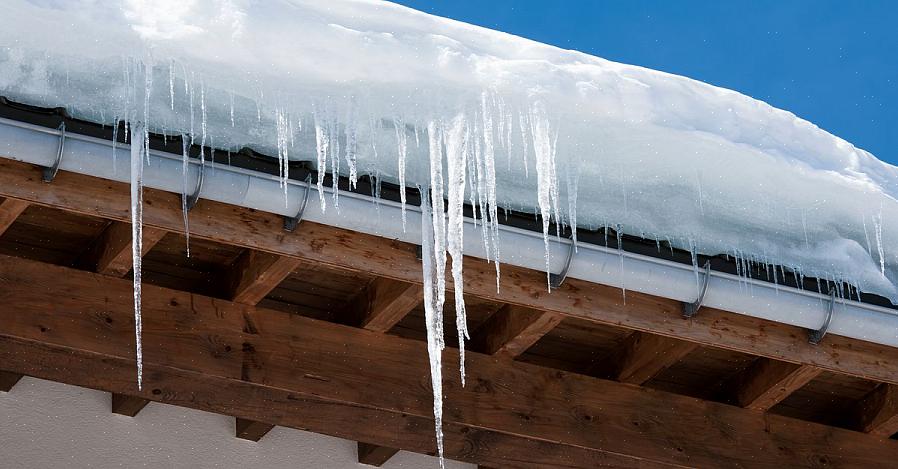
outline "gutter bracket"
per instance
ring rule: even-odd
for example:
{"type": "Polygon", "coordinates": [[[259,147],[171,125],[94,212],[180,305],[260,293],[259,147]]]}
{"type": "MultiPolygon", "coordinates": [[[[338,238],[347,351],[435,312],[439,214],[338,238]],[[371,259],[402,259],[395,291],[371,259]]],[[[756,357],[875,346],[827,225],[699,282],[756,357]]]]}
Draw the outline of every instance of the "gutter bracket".
{"type": "Polygon", "coordinates": [[[685,319],[689,319],[695,316],[698,312],[702,305],[707,292],[710,279],[711,269],[710,260],[707,260],[704,265],[704,277],[698,298],[693,303],[684,303],[683,308],[682,317],[685,319]]]}
{"type": "MultiPolygon", "coordinates": [[[[202,163],[199,167],[198,179],[193,193],[186,196],[186,200],[184,202],[185,207],[188,212],[194,208],[198,202],[203,185],[204,181],[204,166],[202,163]]],[[[185,194],[181,194],[182,199],[185,199],[185,194]]]]}
{"type": "Polygon", "coordinates": [[[49,167],[44,167],[42,170],[42,178],[43,182],[50,183],[54,180],[58,172],[59,166],[60,166],[64,150],[65,138],[66,138],[65,121],[63,121],[56,130],[60,131],[59,143],[56,157],[53,165],[49,167]]]}
{"type": "Polygon", "coordinates": [[[296,215],[292,217],[284,216],[283,219],[283,229],[288,232],[294,232],[298,225],[301,221],[308,203],[309,195],[311,188],[311,173],[309,173],[304,182],[306,184],[303,198],[298,211],[296,215]]]}
{"type": "Polygon", "coordinates": [[[549,274],[549,283],[552,288],[560,288],[563,283],[566,279],[571,262],[576,250],[576,242],[571,238],[569,249],[563,268],[558,274],[552,273],[549,274]]]}
{"type": "Polygon", "coordinates": [[[812,345],[818,345],[822,340],[829,328],[834,314],[834,308],[836,299],[835,296],[835,291],[830,291],[830,299],[827,314],[823,324],[820,329],[814,330],[808,330],[808,342],[812,345]]]}

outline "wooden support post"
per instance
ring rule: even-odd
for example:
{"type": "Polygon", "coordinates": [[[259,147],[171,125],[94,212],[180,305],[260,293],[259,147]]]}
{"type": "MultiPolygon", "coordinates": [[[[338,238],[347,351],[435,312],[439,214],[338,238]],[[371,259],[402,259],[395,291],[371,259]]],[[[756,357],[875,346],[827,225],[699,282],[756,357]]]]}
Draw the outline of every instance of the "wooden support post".
{"type": "Polygon", "coordinates": [[[738,406],[759,410],[768,410],[818,376],[823,371],[818,368],[806,365],[801,365],[765,358],[759,358],[733,382],[735,401],[738,406]]]}
{"type": "Polygon", "coordinates": [[[357,451],[358,455],[358,462],[364,464],[377,467],[380,467],[396,454],[399,450],[381,446],[359,442],[357,451]]]}
{"type": "Polygon", "coordinates": [[[5,392],[10,392],[11,390],[18,382],[24,375],[0,370],[0,391],[5,392]]]}
{"type": "Polygon", "coordinates": [[[235,431],[236,437],[247,440],[257,442],[272,429],[274,425],[269,424],[247,419],[239,418],[235,418],[235,431]]]}
{"type": "Polygon", "coordinates": [[[488,354],[503,355],[513,357],[523,353],[562,321],[562,316],[529,308],[511,305],[505,305],[490,317],[477,329],[472,340],[471,348],[488,354]]]}
{"type": "Polygon", "coordinates": [[[111,409],[113,413],[127,416],[134,417],[148,404],[148,400],[137,397],[130,396],[117,393],[112,393],[111,409]]]}
{"type": "Polygon", "coordinates": [[[625,338],[623,343],[608,356],[598,362],[589,374],[632,384],[643,384],[662,371],[673,365],[699,346],[696,344],[653,334],[634,332],[625,338]]]}
{"type": "Polygon", "coordinates": [[[29,203],[24,201],[12,198],[6,198],[0,205],[0,235],[2,235],[15,221],[18,217],[29,205],[29,203]]]}

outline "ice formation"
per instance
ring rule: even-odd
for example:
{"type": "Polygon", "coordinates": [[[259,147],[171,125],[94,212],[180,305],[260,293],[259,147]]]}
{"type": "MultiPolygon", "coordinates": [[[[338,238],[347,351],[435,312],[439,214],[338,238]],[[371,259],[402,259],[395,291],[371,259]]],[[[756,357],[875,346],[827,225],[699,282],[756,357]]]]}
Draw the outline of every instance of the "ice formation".
{"type": "MultiPolygon", "coordinates": [[[[133,140],[146,131],[182,136],[184,141],[234,151],[246,146],[279,159],[282,179],[289,178],[287,160],[309,160],[321,170],[315,183],[323,191],[325,171],[347,175],[353,185],[365,173],[382,180],[420,187],[425,199],[424,276],[437,425],[440,420],[440,350],[444,347],[442,325],[446,289],[445,266],[450,261],[459,339],[466,335],[461,262],[463,202],[474,208],[483,244],[499,275],[499,208],[541,214],[546,245],[557,227],[606,228],[669,243],[694,254],[731,254],[742,272],[761,267],[778,278],[810,276],[847,283],[898,302],[898,169],[797,117],[739,93],[670,74],[617,63],[372,0],[315,1],[311,0],[207,0],[151,2],[139,0],[4,1],[5,25],[0,31],[0,96],[46,107],[65,106],[73,116],[102,123],[129,122],[133,140]]],[[[135,307],[139,346],[140,160],[132,144],[131,175],[135,188],[135,307]]],[[[340,199],[336,190],[331,201],[321,198],[322,208],[336,209],[340,199]]],[[[185,164],[184,193],[189,190],[185,164]]]]}

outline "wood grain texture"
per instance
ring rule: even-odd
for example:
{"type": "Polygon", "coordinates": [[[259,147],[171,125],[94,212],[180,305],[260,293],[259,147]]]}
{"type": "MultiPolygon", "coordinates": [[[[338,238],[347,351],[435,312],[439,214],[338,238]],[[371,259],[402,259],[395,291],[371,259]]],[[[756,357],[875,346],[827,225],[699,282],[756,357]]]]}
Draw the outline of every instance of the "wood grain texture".
{"type": "Polygon", "coordinates": [[[0,205],[0,237],[11,226],[22,212],[30,205],[28,202],[12,198],[6,198],[0,205]]]}
{"type": "MultiPolygon", "coordinates": [[[[130,289],[129,281],[15,258],[1,257],[0,270],[0,367],[18,373],[228,414],[247,419],[308,430],[394,448],[420,452],[433,452],[433,426],[426,343],[148,285],[144,286],[144,391],[136,391],[130,289]],[[48,299],[43,285],[54,284],[54,298],[48,299]],[[246,320],[251,317],[252,331],[247,331],[246,320]]],[[[445,375],[447,456],[494,466],[593,467],[617,464],[631,467],[649,462],[704,467],[819,465],[873,467],[898,458],[898,444],[874,436],[729,406],[472,353],[468,355],[467,386],[463,388],[456,373],[445,375]]],[[[448,364],[455,351],[447,350],[444,359],[448,364]]]]}
{"type": "MultiPolygon", "coordinates": [[[[113,221],[103,232],[79,263],[87,268],[103,274],[119,277],[125,276],[133,269],[132,244],[132,225],[128,223],[113,221]]],[[[148,227],[143,227],[141,256],[146,255],[165,235],[167,231],[148,227]]]]}
{"type": "MultiPolygon", "coordinates": [[[[680,302],[628,291],[625,302],[620,289],[570,278],[559,288],[549,293],[545,285],[545,272],[503,265],[499,292],[496,291],[494,266],[482,260],[465,258],[465,293],[488,300],[522,306],[595,322],[779,360],[810,365],[830,371],[898,385],[898,367],[883,365],[898,362],[898,348],[831,335],[819,346],[809,345],[801,328],[704,307],[701,314],[688,321],[680,319],[680,302]]],[[[415,258],[414,245],[305,221],[294,233],[283,233],[281,217],[244,208],[201,200],[192,213],[191,236],[287,256],[309,262],[417,284],[421,283],[420,264],[415,258]]],[[[0,196],[19,198],[33,203],[112,220],[127,221],[129,217],[128,185],[61,171],[52,185],[42,185],[38,167],[0,158],[0,196]]],[[[146,189],[144,225],[171,231],[182,230],[179,195],[146,189]]]]}
{"type": "Polygon", "coordinates": [[[373,280],[366,290],[358,297],[357,316],[353,322],[366,329],[378,332],[386,332],[390,330],[423,301],[423,288],[419,285],[380,277],[373,280]]]}
{"type": "Polygon", "coordinates": [[[854,416],[853,427],[864,432],[887,438],[898,432],[898,386],[883,383],[868,394],[859,404],[854,416]]]}
{"type": "Polygon", "coordinates": [[[377,467],[381,466],[399,451],[396,449],[359,442],[357,448],[358,462],[364,464],[377,467]]]}
{"type": "Polygon", "coordinates": [[[300,265],[301,261],[296,259],[254,250],[246,250],[235,262],[229,273],[230,298],[237,303],[256,305],[272,291],[300,265]]]}
{"type": "Polygon", "coordinates": [[[257,442],[272,429],[274,428],[274,425],[238,417],[235,420],[235,436],[242,439],[257,442]]]}
{"type": "Polygon", "coordinates": [[[131,417],[135,417],[149,402],[148,400],[142,398],[116,393],[112,393],[111,410],[114,413],[131,417]]]}
{"type": "Polygon", "coordinates": [[[472,349],[487,353],[514,357],[523,353],[561,322],[562,317],[556,314],[513,305],[506,305],[491,316],[477,329],[472,340],[472,349]]]}
{"type": "Polygon", "coordinates": [[[759,410],[768,410],[819,375],[823,371],[818,368],[763,358],[759,358],[735,380],[735,403],[743,407],[759,410]]]}
{"type": "Polygon", "coordinates": [[[673,365],[698,347],[698,344],[662,336],[636,331],[625,339],[622,344],[609,355],[598,362],[590,374],[631,384],[643,384],[662,371],[673,365]]]}

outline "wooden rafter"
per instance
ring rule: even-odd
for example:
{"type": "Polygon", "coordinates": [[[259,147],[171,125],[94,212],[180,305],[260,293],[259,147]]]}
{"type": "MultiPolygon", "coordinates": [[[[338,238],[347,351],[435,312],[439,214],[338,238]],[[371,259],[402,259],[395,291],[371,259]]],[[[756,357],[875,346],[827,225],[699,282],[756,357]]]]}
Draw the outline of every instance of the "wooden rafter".
{"type": "Polygon", "coordinates": [[[398,323],[423,301],[423,288],[419,285],[380,277],[373,280],[356,301],[355,317],[350,319],[350,322],[366,329],[378,332],[387,332],[398,323]]]}
{"type": "Polygon", "coordinates": [[[808,383],[820,374],[822,370],[818,368],[806,365],[801,365],[765,358],[759,358],[733,381],[734,397],[735,403],[743,407],[759,410],[768,410],[808,383]]]}
{"type": "Polygon", "coordinates": [[[898,386],[883,383],[868,394],[860,403],[850,424],[861,431],[884,437],[888,437],[898,432],[898,386]]]}
{"type": "Polygon", "coordinates": [[[138,397],[116,393],[112,393],[111,408],[113,413],[131,417],[135,417],[149,402],[148,400],[138,397]]]}
{"type": "Polygon", "coordinates": [[[235,435],[239,438],[257,442],[272,429],[273,429],[274,425],[238,417],[235,420],[235,435]]]}
{"type": "Polygon", "coordinates": [[[23,377],[21,374],[4,371],[0,370],[0,391],[5,392],[10,392],[11,390],[19,381],[23,377]]]}
{"type": "Polygon", "coordinates": [[[30,204],[27,202],[21,200],[10,198],[6,198],[0,205],[0,235],[2,235],[15,221],[18,217],[30,204]]]}
{"type": "MultiPolygon", "coordinates": [[[[132,228],[130,223],[113,221],[103,232],[83,258],[80,263],[86,267],[99,273],[119,277],[125,276],[133,268],[132,243],[132,228]]],[[[165,235],[166,231],[144,226],[142,238],[142,255],[146,255],[165,235]]]]}
{"type": "Polygon", "coordinates": [[[698,344],[647,333],[637,331],[629,335],[618,348],[613,351],[611,355],[600,360],[590,374],[633,384],[643,384],[662,371],[676,363],[698,347],[698,344]]]}
{"type": "Polygon", "coordinates": [[[561,322],[562,317],[556,314],[536,310],[529,308],[512,305],[506,305],[488,318],[486,322],[479,327],[472,339],[472,349],[491,354],[504,355],[514,357],[523,353],[557,325],[561,322]]]}
{"type": "MultiPolygon", "coordinates": [[[[625,303],[619,289],[569,278],[562,287],[550,293],[545,289],[545,273],[511,266],[504,266],[498,293],[495,289],[494,267],[482,260],[465,258],[465,293],[491,301],[513,304],[604,324],[652,333],[696,343],[790,362],[808,364],[828,371],[898,384],[898,367],[886,367],[882,363],[898,363],[898,349],[890,347],[832,335],[818,346],[811,346],[803,339],[805,332],[796,327],[705,307],[702,313],[689,321],[680,320],[680,302],[629,291],[625,303]]],[[[280,216],[203,200],[192,211],[191,236],[268,252],[324,265],[417,284],[421,283],[420,270],[413,245],[306,221],[292,234],[282,234],[280,216]]],[[[122,184],[61,171],[52,185],[41,184],[38,168],[3,158],[0,162],[0,195],[73,212],[125,222],[129,217],[128,187],[122,184]]],[[[147,189],[145,195],[144,225],[171,231],[181,231],[183,222],[178,195],[147,189]]]]}
{"type": "Polygon", "coordinates": [[[229,273],[229,288],[230,298],[237,303],[256,305],[274,289],[302,263],[298,259],[248,249],[236,260],[229,273]]]}
{"type": "MultiPolygon", "coordinates": [[[[0,263],[0,367],[18,373],[232,415],[256,421],[304,429],[383,446],[428,453],[434,450],[426,345],[421,342],[149,285],[144,285],[144,391],[135,389],[130,281],[4,256],[0,263]],[[44,285],[54,284],[54,301],[48,301],[44,285]],[[252,333],[245,331],[245,317],[251,317],[256,329],[252,333]]],[[[674,464],[690,466],[718,466],[799,465],[811,460],[834,466],[869,466],[898,458],[898,444],[856,432],[618,383],[470,353],[468,357],[468,387],[462,388],[455,373],[445,376],[447,456],[495,467],[518,466],[528,467],[674,464]]]]}
{"type": "Polygon", "coordinates": [[[398,450],[391,448],[359,442],[357,446],[357,450],[358,462],[364,464],[377,467],[381,466],[398,452],[398,450]]]}

